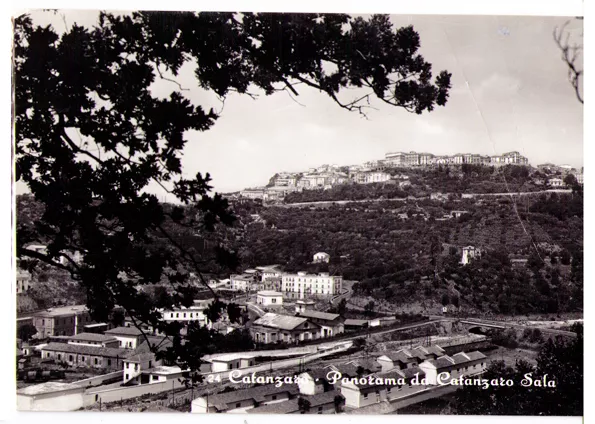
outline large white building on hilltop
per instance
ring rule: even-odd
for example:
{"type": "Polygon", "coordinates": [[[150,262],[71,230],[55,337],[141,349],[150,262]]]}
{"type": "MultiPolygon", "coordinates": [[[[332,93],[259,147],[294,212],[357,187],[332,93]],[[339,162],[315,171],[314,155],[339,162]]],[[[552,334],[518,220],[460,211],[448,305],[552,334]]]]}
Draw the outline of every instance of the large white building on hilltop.
{"type": "Polygon", "coordinates": [[[342,276],[331,276],[327,273],[313,274],[308,274],[304,272],[299,272],[296,274],[285,274],[282,278],[281,290],[285,297],[302,299],[310,297],[322,297],[338,295],[342,292],[342,276]]]}
{"type": "Polygon", "coordinates": [[[469,164],[494,166],[509,165],[524,165],[528,164],[528,159],[516,151],[508,152],[501,155],[487,156],[483,156],[478,154],[460,153],[451,156],[443,155],[436,155],[429,153],[420,153],[412,151],[410,152],[395,152],[387,153],[383,162],[383,166],[388,167],[409,167],[448,164],[456,165],[469,164]]]}

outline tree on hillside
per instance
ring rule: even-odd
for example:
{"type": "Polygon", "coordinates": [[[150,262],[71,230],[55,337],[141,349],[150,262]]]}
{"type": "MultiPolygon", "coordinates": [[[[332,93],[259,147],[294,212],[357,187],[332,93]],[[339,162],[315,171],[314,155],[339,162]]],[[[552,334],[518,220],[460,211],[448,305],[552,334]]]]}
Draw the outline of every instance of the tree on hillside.
{"type": "Polygon", "coordinates": [[[37,331],[36,327],[31,324],[26,324],[18,328],[17,333],[17,337],[23,341],[26,342],[30,340],[36,333],[37,335],[37,331]]]}
{"type": "Polygon", "coordinates": [[[571,340],[558,336],[555,340],[549,339],[540,350],[535,368],[524,361],[518,361],[514,368],[506,367],[503,361],[493,362],[482,377],[487,380],[504,378],[513,380],[514,386],[491,386],[486,389],[476,386],[467,386],[456,391],[456,413],[470,415],[543,415],[572,416],[583,415],[583,371],[584,347],[582,331],[577,330],[577,337],[571,340]],[[547,375],[547,380],[555,382],[556,387],[538,387],[526,384],[528,381],[526,377],[530,372],[532,381],[540,380],[547,375]]]}
{"type": "Polygon", "coordinates": [[[365,315],[370,316],[371,316],[374,314],[375,310],[375,302],[373,301],[369,301],[364,307],[364,311],[365,315]]]}
{"type": "Polygon", "coordinates": [[[339,302],[337,306],[336,313],[340,315],[340,316],[344,316],[347,311],[347,302],[345,298],[342,298],[339,302]]]}
{"type": "MultiPolygon", "coordinates": [[[[165,282],[170,290],[160,294],[160,304],[191,306],[196,291],[191,274],[207,287],[203,271],[210,262],[232,269],[239,263],[232,237],[222,237],[223,230],[236,222],[226,199],[211,190],[209,173],[197,173],[193,179],[184,176],[181,159],[188,132],[205,132],[222,117],[187,98],[177,78],[183,65],[194,67],[195,84],[224,100],[230,94],[254,97],[284,92],[296,97],[304,87],[318,90],[344,110],[364,113],[375,100],[419,114],[447,104],[451,76],[445,70],[433,79],[431,66],[419,53],[420,37],[412,27],[393,28],[388,16],[376,15],[368,19],[329,14],[264,14],[143,12],[120,16],[101,12],[93,29],[75,25],[60,34],[52,26],[38,27],[25,14],[14,21],[15,144],[16,180],[25,184],[44,210],[40,219],[17,223],[17,255],[24,267],[32,267],[39,261],[70,272],[86,293],[92,319],[104,322],[116,305],[121,306],[136,325],[146,324],[170,336],[173,345],[166,352],[182,366],[197,371],[213,333],[197,330],[183,343],[177,322],[162,322],[154,300],[141,288],[145,285],[165,282]],[[163,205],[147,189],[154,183],[178,201],[176,206],[163,205]],[[172,93],[158,99],[151,90],[155,83],[169,84],[172,93]],[[180,237],[182,229],[202,238],[200,245],[180,237]],[[27,248],[30,243],[47,243],[47,255],[27,248]],[[357,98],[344,98],[347,88],[356,88],[357,98]],[[76,262],[70,252],[79,252],[84,260],[76,262]]],[[[224,302],[214,302],[210,311],[217,319],[223,310],[224,302]]]]}

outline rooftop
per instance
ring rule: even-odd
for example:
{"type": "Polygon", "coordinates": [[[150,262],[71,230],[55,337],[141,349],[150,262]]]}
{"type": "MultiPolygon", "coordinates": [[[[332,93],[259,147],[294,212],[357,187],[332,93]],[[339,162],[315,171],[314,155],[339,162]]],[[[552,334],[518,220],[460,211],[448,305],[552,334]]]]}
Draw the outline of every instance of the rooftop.
{"type": "Polygon", "coordinates": [[[261,317],[252,324],[255,325],[261,325],[269,327],[277,328],[285,330],[292,330],[304,323],[308,320],[305,318],[297,317],[293,316],[283,315],[272,313],[267,313],[261,317]]]}
{"type": "Polygon", "coordinates": [[[91,333],[87,333],[83,332],[73,336],[68,337],[69,340],[78,341],[84,341],[103,342],[107,342],[118,341],[115,337],[102,334],[91,333]]]}
{"type": "Polygon", "coordinates": [[[67,315],[78,315],[89,310],[86,305],[74,305],[72,306],[66,306],[62,307],[50,308],[44,311],[37,312],[32,316],[39,317],[51,317],[67,315]]]}
{"type": "Polygon", "coordinates": [[[336,370],[341,373],[342,378],[343,377],[354,377],[358,376],[357,372],[358,366],[355,365],[351,363],[346,363],[348,364],[340,364],[332,365],[326,368],[331,368],[336,370]]]}
{"type": "MultiPolygon", "coordinates": [[[[257,414],[290,414],[299,411],[299,398],[295,398],[286,401],[274,403],[247,410],[246,413],[257,414]]],[[[333,403],[336,396],[342,396],[338,391],[329,391],[310,396],[300,396],[306,399],[310,402],[310,407],[313,408],[326,404],[333,403]]]]}
{"type": "Polygon", "coordinates": [[[143,362],[155,360],[155,356],[153,353],[149,352],[145,352],[141,353],[135,353],[131,355],[126,358],[126,362],[139,363],[143,363],[143,362]]]}
{"type": "Polygon", "coordinates": [[[240,359],[246,359],[253,358],[257,356],[257,354],[237,353],[231,353],[227,354],[224,354],[215,356],[208,359],[208,361],[215,362],[226,362],[235,360],[240,359]]]}
{"type": "Polygon", "coordinates": [[[83,388],[82,387],[71,383],[53,382],[46,382],[39,384],[30,386],[17,390],[17,394],[28,395],[32,396],[42,394],[56,392],[77,389],[83,388]]]}
{"type": "Polygon", "coordinates": [[[258,402],[266,400],[265,396],[281,393],[289,393],[294,394],[299,392],[299,388],[295,384],[285,385],[278,387],[274,384],[258,386],[242,390],[238,390],[230,392],[217,394],[209,396],[209,405],[212,405],[220,411],[224,411],[228,409],[228,404],[230,404],[245,400],[252,399],[258,402]]]}
{"type": "Polygon", "coordinates": [[[398,374],[402,375],[402,377],[406,379],[410,379],[416,377],[416,375],[418,375],[420,379],[425,377],[425,372],[419,368],[417,367],[413,367],[415,368],[408,368],[400,370],[397,371],[398,374]]]}
{"type": "Polygon", "coordinates": [[[176,366],[158,366],[160,367],[155,367],[152,371],[151,369],[151,374],[164,375],[169,375],[182,373],[182,369],[180,367],[176,366]]]}
{"type": "Polygon", "coordinates": [[[75,344],[59,343],[50,342],[41,349],[45,351],[62,352],[66,353],[83,354],[91,356],[119,357],[124,358],[130,354],[130,350],[119,348],[113,348],[97,346],[91,346],[75,344]]]}
{"type": "Polygon", "coordinates": [[[268,290],[262,290],[264,291],[259,291],[258,290],[257,295],[262,296],[276,296],[274,297],[282,296],[282,293],[280,292],[268,290]]]}
{"type": "Polygon", "coordinates": [[[105,334],[121,335],[126,336],[137,336],[143,334],[143,332],[139,329],[135,327],[118,327],[113,329],[105,331],[105,334]]]}
{"type": "Polygon", "coordinates": [[[318,319],[332,321],[337,319],[341,317],[340,316],[339,314],[335,314],[323,312],[315,311],[311,311],[305,310],[307,311],[299,312],[298,315],[302,317],[318,319]]]}
{"type": "Polygon", "coordinates": [[[367,320],[354,319],[346,319],[344,323],[347,326],[363,326],[369,323],[368,322],[367,320]]]}

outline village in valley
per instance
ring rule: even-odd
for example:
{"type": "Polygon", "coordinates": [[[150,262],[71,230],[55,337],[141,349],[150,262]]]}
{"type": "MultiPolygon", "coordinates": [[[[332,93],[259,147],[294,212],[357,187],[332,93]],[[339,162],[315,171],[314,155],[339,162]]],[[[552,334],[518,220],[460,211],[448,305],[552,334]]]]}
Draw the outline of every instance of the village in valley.
{"type": "Polygon", "coordinates": [[[582,16],[462,14],[449,6],[449,14],[385,14],[171,11],[30,10],[12,19],[13,86],[11,294],[16,296],[15,402],[18,411],[161,412],[195,414],[186,418],[208,419],[206,414],[253,414],[368,415],[584,416],[584,220],[582,16]]]}
{"type": "MultiPolygon", "coordinates": [[[[249,349],[205,355],[198,382],[188,382],[189,371],[158,355],[172,343],[166,335],[127,316],[125,311],[116,309],[110,322],[93,322],[85,305],[60,305],[18,314],[17,325],[21,338],[17,342],[19,410],[117,410],[140,411],[175,410],[196,413],[382,413],[419,413],[419,405],[450,397],[463,384],[483,384],[482,376],[492,360],[502,360],[511,365],[521,358],[534,363],[539,343],[550,337],[575,337],[571,325],[582,320],[580,314],[538,313],[515,319],[463,308],[463,288],[441,302],[431,301],[414,311],[406,308],[407,300],[394,303],[375,300],[361,291],[362,282],[345,278],[337,264],[351,259],[349,255],[312,250],[303,272],[284,264],[260,264],[228,276],[211,275],[206,287],[197,279],[198,295],[192,306],[158,309],[162,321],[181,323],[183,333],[189,325],[198,325],[225,336],[237,334],[250,338],[249,349]],[[225,315],[215,323],[208,318],[208,307],[216,298],[239,306],[239,317],[225,315]]],[[[244,213],[244,232],[255,226],[278,231],[250,208],[285,208],[277,194],[295,190],[316,190],[322,193],[340,185],[393,185],[399,189],[414,189],[419,179],[409,171],[451,166],[454,172],[466,164],[482,167],[528,167],[527,160],[515,151],[501,156],[459,155],[444,157],[413,153],[409,154],[388,154],[385,160],[347,168],[347,174],[328,166],[302,174],[276,174],[269,188],[242,191],[232,198],[232,205],[251,206],[244,213]]],[[[404,210],[392,215],[397,222],[416,221],[420,225],[447,225],[463,220],[472,212],[456,205],[465,202],[482,202],[481,196],[466,200],[435,192],[425,200],[426,204],[454,204],[447,213],[413,215],[404,210]]],[[[582,184],[582,173],[570,167],[548,164],[532,169],[530,178],[540,192],[571,192],[582,184]]],[[[480,262],[485,251],[490,257],[490,246],[448,244],[446,257],[454,257],[453,265],[462,270],[480,262]]],[[[20,269],[17,278],[17,294],[21,302],[34,293],[40,276],[20,269]]],[[[433,271],[417,280],[421,286],[444,271],[435,262],[433,271]]],[[[527,269],[528,256],[512,255],[510,265],[527,269]]],[[[417,205],[421,198],[408,195],[403,205],[417,205]]],[[[548,258],[549,268],[561,254],[554,249],[548,258]]],[[[29,246],[43,253],[45,245],[29,246]]]]}

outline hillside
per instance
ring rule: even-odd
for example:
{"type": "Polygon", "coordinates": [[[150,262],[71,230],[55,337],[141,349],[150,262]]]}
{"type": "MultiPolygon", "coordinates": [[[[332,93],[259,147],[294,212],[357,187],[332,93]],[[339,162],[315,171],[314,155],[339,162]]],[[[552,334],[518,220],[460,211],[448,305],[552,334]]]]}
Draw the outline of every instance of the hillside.
{"type": "Polygon", "coordinates": [[[582,307],[582,197],[578,195],[554,195],[542,195],[525,199],[523,204],[514,204],[507,198],[442,202],[426,200],[422,202],[408,201],[399,208],[389,202],[355,203],[325,208],[266,208],[260,212],[267,225],[257,224],[248,227],[242,259],[247,267],[267,263],[286,264],[286,270],[330,271],[361,282],[353,288],[357,295],[387,301],[397,307],[412,303],[432,305],[449,304],[472,312],[517,313],[567,311],[582,307]],[[466,266],[459,265],[461,248],[469,244],[485,251],[481,258],[466,266]],[[323,250],[331,255],[331,264],[310,265],[312,253],[323,250]],[[454,210],[463,210],[461,217],[442,220],[435,219],[454,210]],[[511,258],[525,258],[528,262],[520,268],[511,264],[511,258]]]}
{"type": "Polygon", "coordinates": [[[385,199],[404,198],[410,196],[419,197],[428,197],[434,193],[455,193],[458,198],[463,193],[498,193],[539,191],[545,189],[544,182],[548,175],[528,166],[516,166],[494,167],[465,164],[461,166],[454,165],[415,169],[407,168],[402,169],[396,168],[384,170],[395,179],[382,183],[358,184],[349,184],[337,185],[329,189],[307,190],[288,194],[285,199],[285,203],[295,203],[321,201],[357,200],[387,198],[385,199]],[[401,187],[399,183],[404,181],[408,182],[401,187]]]}

